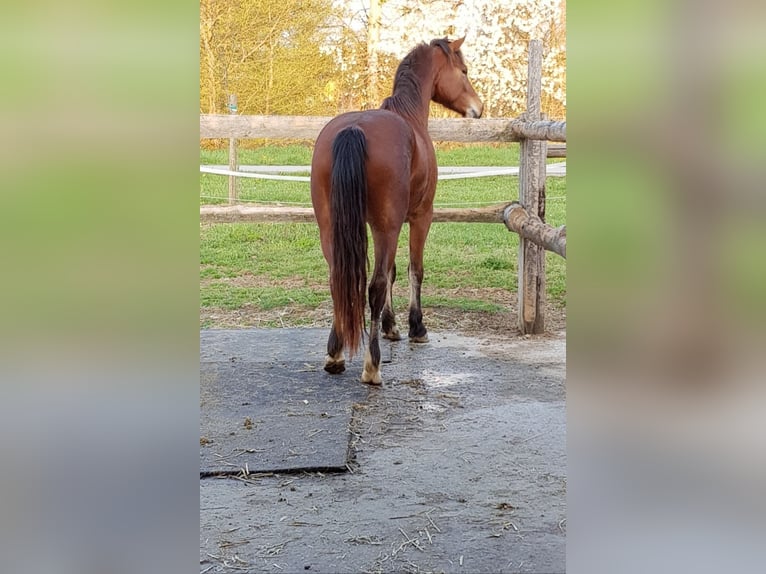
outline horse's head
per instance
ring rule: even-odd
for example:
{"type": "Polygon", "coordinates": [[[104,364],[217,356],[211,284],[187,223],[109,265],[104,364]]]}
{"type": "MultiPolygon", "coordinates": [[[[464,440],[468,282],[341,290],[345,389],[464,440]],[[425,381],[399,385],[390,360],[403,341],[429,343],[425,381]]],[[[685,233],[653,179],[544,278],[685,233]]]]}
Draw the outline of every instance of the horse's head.
{"type": "Polygon", "coordinates": [[[468,79],[467,68],[460,50],[464,37],[450,43],[446,38],[433,40],[430,44],[434,50],[435,74],[432,100],[468,118],[480,118],[483,111],[483,104],[468,79]]]}

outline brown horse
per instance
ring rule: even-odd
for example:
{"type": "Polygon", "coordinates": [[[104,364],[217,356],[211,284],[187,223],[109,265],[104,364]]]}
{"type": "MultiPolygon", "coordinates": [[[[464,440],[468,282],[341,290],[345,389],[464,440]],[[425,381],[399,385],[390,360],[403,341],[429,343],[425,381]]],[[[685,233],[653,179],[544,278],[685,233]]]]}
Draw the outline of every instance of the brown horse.
{"type": "Polygon", "coordinates": [[[432,219],[437,176],[435,152],[427,129],[430,100],[434,101],[466,117],[480,118],[484,106],[467,78],[467,70],[460,49],[464,38],[451,42],[444,38],[417,46],[400,63],[395,75],[392,95],[384,100],[380,109],[346,113],[335,118],[326,125],[316,140],[311,167],[311,194],[324,256],[329,266],[334,318],[327,345],[326,372],[339,373],[345,370],[344,347],[352,357],[362,339],[365,321],[368,255],[366,222],[370,227],[374,244],[374,268],[369,287],[371,315],[369,340],[361,381],[372,384],[381,384],[379,333],[382,324],[383,338],[400,340],[392,305],[392,287],[396,277],[395,258],[399,234],[404,222],[410,225],[409,264],[410,297],[409,308],[409,340],[418,343],[428,342],[427,331],[423,323],[420,298],[423,275],[423,250],[432,219]]]}

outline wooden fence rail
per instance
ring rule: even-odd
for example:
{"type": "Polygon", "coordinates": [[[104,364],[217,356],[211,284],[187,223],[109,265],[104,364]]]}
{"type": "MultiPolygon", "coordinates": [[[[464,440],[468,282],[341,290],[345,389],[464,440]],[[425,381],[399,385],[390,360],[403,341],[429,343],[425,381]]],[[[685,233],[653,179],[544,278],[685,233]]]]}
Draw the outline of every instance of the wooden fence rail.
{"type": "MultiPolygon", "coordinates": [[[[504,223],[509,230],[540,245],[544,248],[566,258],[566,226],[553,227],[527,212],[517,201],[480,208],[438,208],[434,210],[433,222],[438,223],[454,222],[465,223],[504,223]]],[[[316,223],[313,208],[286,206],[269,207],[248,205],[210,205],[200,207],[200,221],[207,223],[316,223]]]]}
{"type": "Polygon", "coordinates": [[[554,227],[544,222],[537,216],[529,213],[517,202],[512,202],[503,209],[502,219],[508,229],[552,252],[566,258],[566,226],[554,227]]]}
{"type": "MultiPolygon", "coordinates": [[[[299,223],[315,223],[315,218],[313,208],[291,207],[270,207],[246,205],[210,205],[200,207],[200,221],[208,223],[274,223],[278,222],[299,223]]],[[[499,204],[494,206],[478,208],[440,208],[434,210],[433,222],[486,223],[502,223],[505,209],[510,204],[499,204]]]]}
{"type": "MultiPolygon", "coordinates": [[[[473,119],[451,118],[449,119],[429,119],[429,132],[433,140],[467,143],[490,142],[518,142],[526,138],[546,139],[557,142],[566,142],[566,122],[545,120],[528,122],[521,119],[495,118],[491,119],[473,119]]],[[[322,128],[333,118],[321,116],[274,116],[203,114],[200,118],[200,138],[281,139],[298,139],[315,140],[322,128]]]]}
{"type": "Polygon", "coordinates": [[[549,144],[547,151],[547,158],[566,158],[566,144],[549,144]]]}

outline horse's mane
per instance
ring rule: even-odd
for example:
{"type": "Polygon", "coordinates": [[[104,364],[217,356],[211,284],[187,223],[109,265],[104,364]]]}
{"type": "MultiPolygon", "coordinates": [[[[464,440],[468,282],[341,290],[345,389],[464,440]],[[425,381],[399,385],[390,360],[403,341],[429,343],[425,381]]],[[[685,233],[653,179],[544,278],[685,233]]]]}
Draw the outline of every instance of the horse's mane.
{"type": "Polygon", "coordinates": [[[456,56],[462,60],[460,52],[451,52],[447,38],[431,40],[430,44],[421,43],[409,52],[400,63],[395,74],[392,95],[383,101],[381,108],[392,111],[416,119],[420,114],[422,102],[421,77],[421,71],[424,61],[430,62],[430,48],[438,45],[451,60],[456,56]]]}

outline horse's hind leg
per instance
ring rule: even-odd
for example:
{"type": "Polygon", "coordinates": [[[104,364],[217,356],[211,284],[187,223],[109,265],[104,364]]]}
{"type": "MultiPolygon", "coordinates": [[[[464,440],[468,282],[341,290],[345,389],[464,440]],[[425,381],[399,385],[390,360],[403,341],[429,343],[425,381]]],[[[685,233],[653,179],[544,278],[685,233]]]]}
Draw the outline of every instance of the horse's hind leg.
{"type": "MultiPolygon", "coordinates": [[[[345,369],[345,359],[343,351],[343,343],[337,333],[334,322],[328,338],[327,347],[327,355],[325,361],[324,369],[329,373],[336,374],[342,373],[345,369]]],[[[323,254],[330,268],[333,260],[331,243],[329,232],[327,231],[329,224],[329,216],[327,217],[319,217],[318,220],[325,223],[319,226],[321,245],[323,254]]]]}
{"type": "Polygon", "coordinates": [[[379,340],[381,312],[385,303],[387,280],[385,272],[376,261],[376,267],[369,288],[369,300],[371,311],[371,315],[369,345],[365,356],[361,382],[377,385],[381,384],[382,380],[380,374],[380,349],[379,340]]]}
{"type": "Polygon", "coordinates": [[[392,293],[393,287],[396,277],[396,266],[394,262],[388,274],[385,303],[382,311],[381,320],[383,338],[394,341],[402,339],[396,323],[395,315],[393,309],[392,293]]]}
{"type": "Polygon", "coordinates": [[[395,257],[398,232],[385,234],[373,232],[375,251],[375,267],[369,287],[368,298],[371,311],[371,316],[368,348],[365,356],[363,372],[361,379],[364,383],[379,385],[382,381],[380,374],[380,347],[379,342],[381,318],[383,310],[387,300],[390,281],[390,273],[395,257]]]}
{"type": "Polygon", "coordinates": [[[339,374],[345,370],[345,359],[343,351],[343,345],[337,334],[334,323],[333,325],[328,339],[327,348],[327,355],[324,368],[328,373],[335,374],[339,374]]]}
{"type": "Polygon", "coordinates": [[[409,320],[409,338],[411,342],[418,343],[428,342],[427,330],[423,323],[423,318],[421,304],[421,287],[424,273],[423,262],[423,255],[425,243],[430,228],[431,218],[427,217],[410,222],[410,263],[408,268],[410,285],[409,320]]]}

